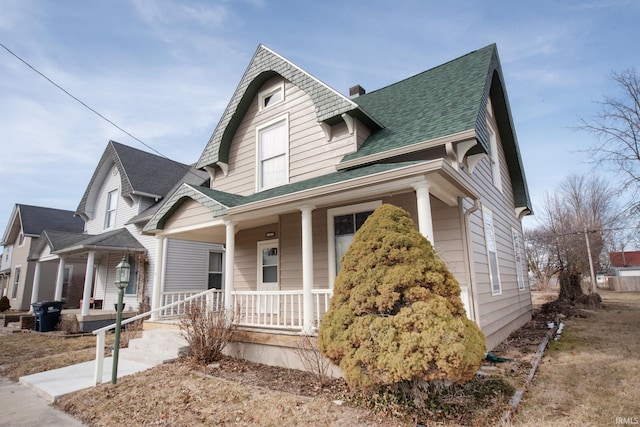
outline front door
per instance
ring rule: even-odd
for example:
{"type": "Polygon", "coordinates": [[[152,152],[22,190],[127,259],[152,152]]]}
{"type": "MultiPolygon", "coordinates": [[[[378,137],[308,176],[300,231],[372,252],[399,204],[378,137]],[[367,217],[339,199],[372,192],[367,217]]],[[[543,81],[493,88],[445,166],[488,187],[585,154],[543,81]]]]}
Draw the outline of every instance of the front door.
{"type": "Polygon", "coordinates": [[[279,298],[268,291],[279,291],[279,261],[278,240],[270,240],[268,241],[258,242],[258,271],[257,290],[265,293],[259,295],[259,308],[261,313],[269,314],[273,315],[279,313],[279,298]]]}

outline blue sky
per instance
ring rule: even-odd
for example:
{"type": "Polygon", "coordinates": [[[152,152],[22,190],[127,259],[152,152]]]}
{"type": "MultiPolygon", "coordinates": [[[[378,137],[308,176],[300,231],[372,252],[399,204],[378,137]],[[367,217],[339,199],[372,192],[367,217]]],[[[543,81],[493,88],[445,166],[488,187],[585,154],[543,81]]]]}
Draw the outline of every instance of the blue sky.
{"type": "MultiPolygon", "coordinates": [[[[308,2],[255,0],[217,1],[137,0],[86,1],[0,0],[0,42],[71,93],[167,157],[187,163],[196,162],[258,45],[263,43],[341,93],[348,94],[348,87],[358,84],[372,91],[493,43],[497,43],[534,209],[539,211],[545,192],[553,191],[570,172],[589,172],[588,156],[577,151],[595,142],[591,135],[571,130],[583,118],[593,117],[604,94],[616,95],[618,90],[609,78],[612,72],[638,66],[640,53],[640,1],[631,0],[449,1],[413,0],[324,1],[308,2]]],[[[4,231],[15,202],[75,210],[107,143],[110,139],[145,150],[150,150],[90,112],[0,48],[0,232],[4,231]]]]}

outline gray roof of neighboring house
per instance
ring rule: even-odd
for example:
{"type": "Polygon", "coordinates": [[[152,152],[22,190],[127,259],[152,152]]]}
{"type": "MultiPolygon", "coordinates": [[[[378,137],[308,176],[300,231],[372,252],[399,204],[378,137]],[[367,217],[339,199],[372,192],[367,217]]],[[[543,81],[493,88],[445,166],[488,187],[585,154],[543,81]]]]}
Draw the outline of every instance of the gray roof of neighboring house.
{"type": "MultiPolygon", "coordinates": [[[[166,193],[166,197],[172,195],[183,183],[196,185],[197,186],[202,186],[206,184],[210,178],[208,173],[204,171],[196,169],[192,166],[185,174],[181,180],[177,181],[170,191],[166,193]]],[[[127,224],[134,224],[147,221],[163,206],[167,199],[165,198],[158,201],[141,213],[135,216],[128,221],[127,224]]]]}
{"type": "Polygon", "coordinates": [[[144,246],[125,228],[121,228],[96,235],[45,230],[41,235],[39,240],[32,250],[31,257],[36,257],[42,250],[44,246],[48,244],[52,253],[65,253],[92,250],[119,250],[133,252],[139,252],[145,250],[144,246]]]}
{"type": "Polygon", "coordinates": [[[16,221],[19,221],[24,235],[29,236],[39,236],[44,229],[72,232],[82,232],[84,229],[84,221],[80,218],[74,217],[74,211],[20,204],[16,204],[5,232],[1,246],[7,244],[11,234],[11,230],[17,227],[16,221]]]}
{"type": "Polygon", "coordinates": [[[92,187],[104,177],[103,166],[113,163],[118,169],[121,179],[121,195],[125,196],[133,194],[138,194],[150,197],[162,198],[168,193],[190,168],[190,166],[113,141],[109,141],[80,202],[76,211],[76,215],[86,212],[88,199],[92,187]]]}

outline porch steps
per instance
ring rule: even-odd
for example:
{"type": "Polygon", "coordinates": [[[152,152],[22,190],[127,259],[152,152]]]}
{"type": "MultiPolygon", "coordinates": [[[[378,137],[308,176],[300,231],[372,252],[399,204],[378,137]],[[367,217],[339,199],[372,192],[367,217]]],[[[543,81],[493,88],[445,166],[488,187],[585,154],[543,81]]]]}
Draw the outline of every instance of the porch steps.
{"type": "Polygon", "coordinates": [[[141,338],[131,339],[127,348],[120,349],[119,357],[123,359],[147,364],[153,366],[173,361],[177,359],[187,351],[189,347],[178,329],[160,328],[154,329],[145,329],[141,338]]]}

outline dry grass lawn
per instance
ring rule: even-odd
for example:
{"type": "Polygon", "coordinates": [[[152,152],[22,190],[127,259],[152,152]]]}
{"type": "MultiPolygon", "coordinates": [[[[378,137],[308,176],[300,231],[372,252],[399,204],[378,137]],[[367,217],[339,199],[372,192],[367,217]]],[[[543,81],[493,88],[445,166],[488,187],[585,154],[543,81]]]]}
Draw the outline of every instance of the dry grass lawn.
{"type": "Polygon", "coordinates": [[[561,339],[552,342],[526,395],[523,403],[514,419],[514,426],[560,425],[565,426],[598,426],[622,424],[626,421],[638,424],[640,415],[640,293],[617,293],[604,291],[600,293],[603,298],[603,309],[596,311],[581,310],[580,317],[566,319],[561,339]]]}
{"type": "MultiPolygon", "coordinates": [[[[198,425],[278,426],[285,425],[377,425],[392,426],[415,425],[411,416],[394,411],[392,404],[384,414],[362,408],[357,401],[344,394],[342,386],[334,384],[327,389],[314,386],[314,380],[299,371],[281,371],[240,361],[226,360],[216,369],[201,370],[183,362],[160,366],[141,373],[121,378],[117,385],[105,384],[92,389],[69,394],[58,401],[57,406],[92,426],[151,425],[175,426],[198,425]],[[336,404],[332,400],[345,398],[345,404],[336,404]]],[[[640,317],[640,294],[603,292],[604,307],[599,311],[574,310],[579,316],[566,319],[562,338],[552,343],[512,423],[517,426],[617,425],[640,418],[640,317]]],[[[492,376],[474,380],[476,390],[487,387],[489,400],[478,400],[479,407],[461,415],[433,414],[426,416],[427,425],[499,425],[509,397],[499,391],[503,384],[491,381],[505,380],[516,388],[521,387],[537,347],[547,329],[544,319],[537,319],[510,337],[494,351],[499,355],[512,358],[512,362],[490,365],[492,376]]],[[[94,355],[95,336],[65,339],[44,334],[22,334],[0,336],[0,374],[15,379],[21,376],[91,359],[94,355]]],[[[463,392],[459,390],[442,400],[446,406],[473,404],[475,391],[463,392]]]]}
{"type": "Polygon", "coordinates": [[[17,381],[19,377],[88,361],[95,359],[95,350],[96,340],[95,336],[67,337],[54,333],[43,334],[23,332],[0,336],[0,375],[17,381]]]}

